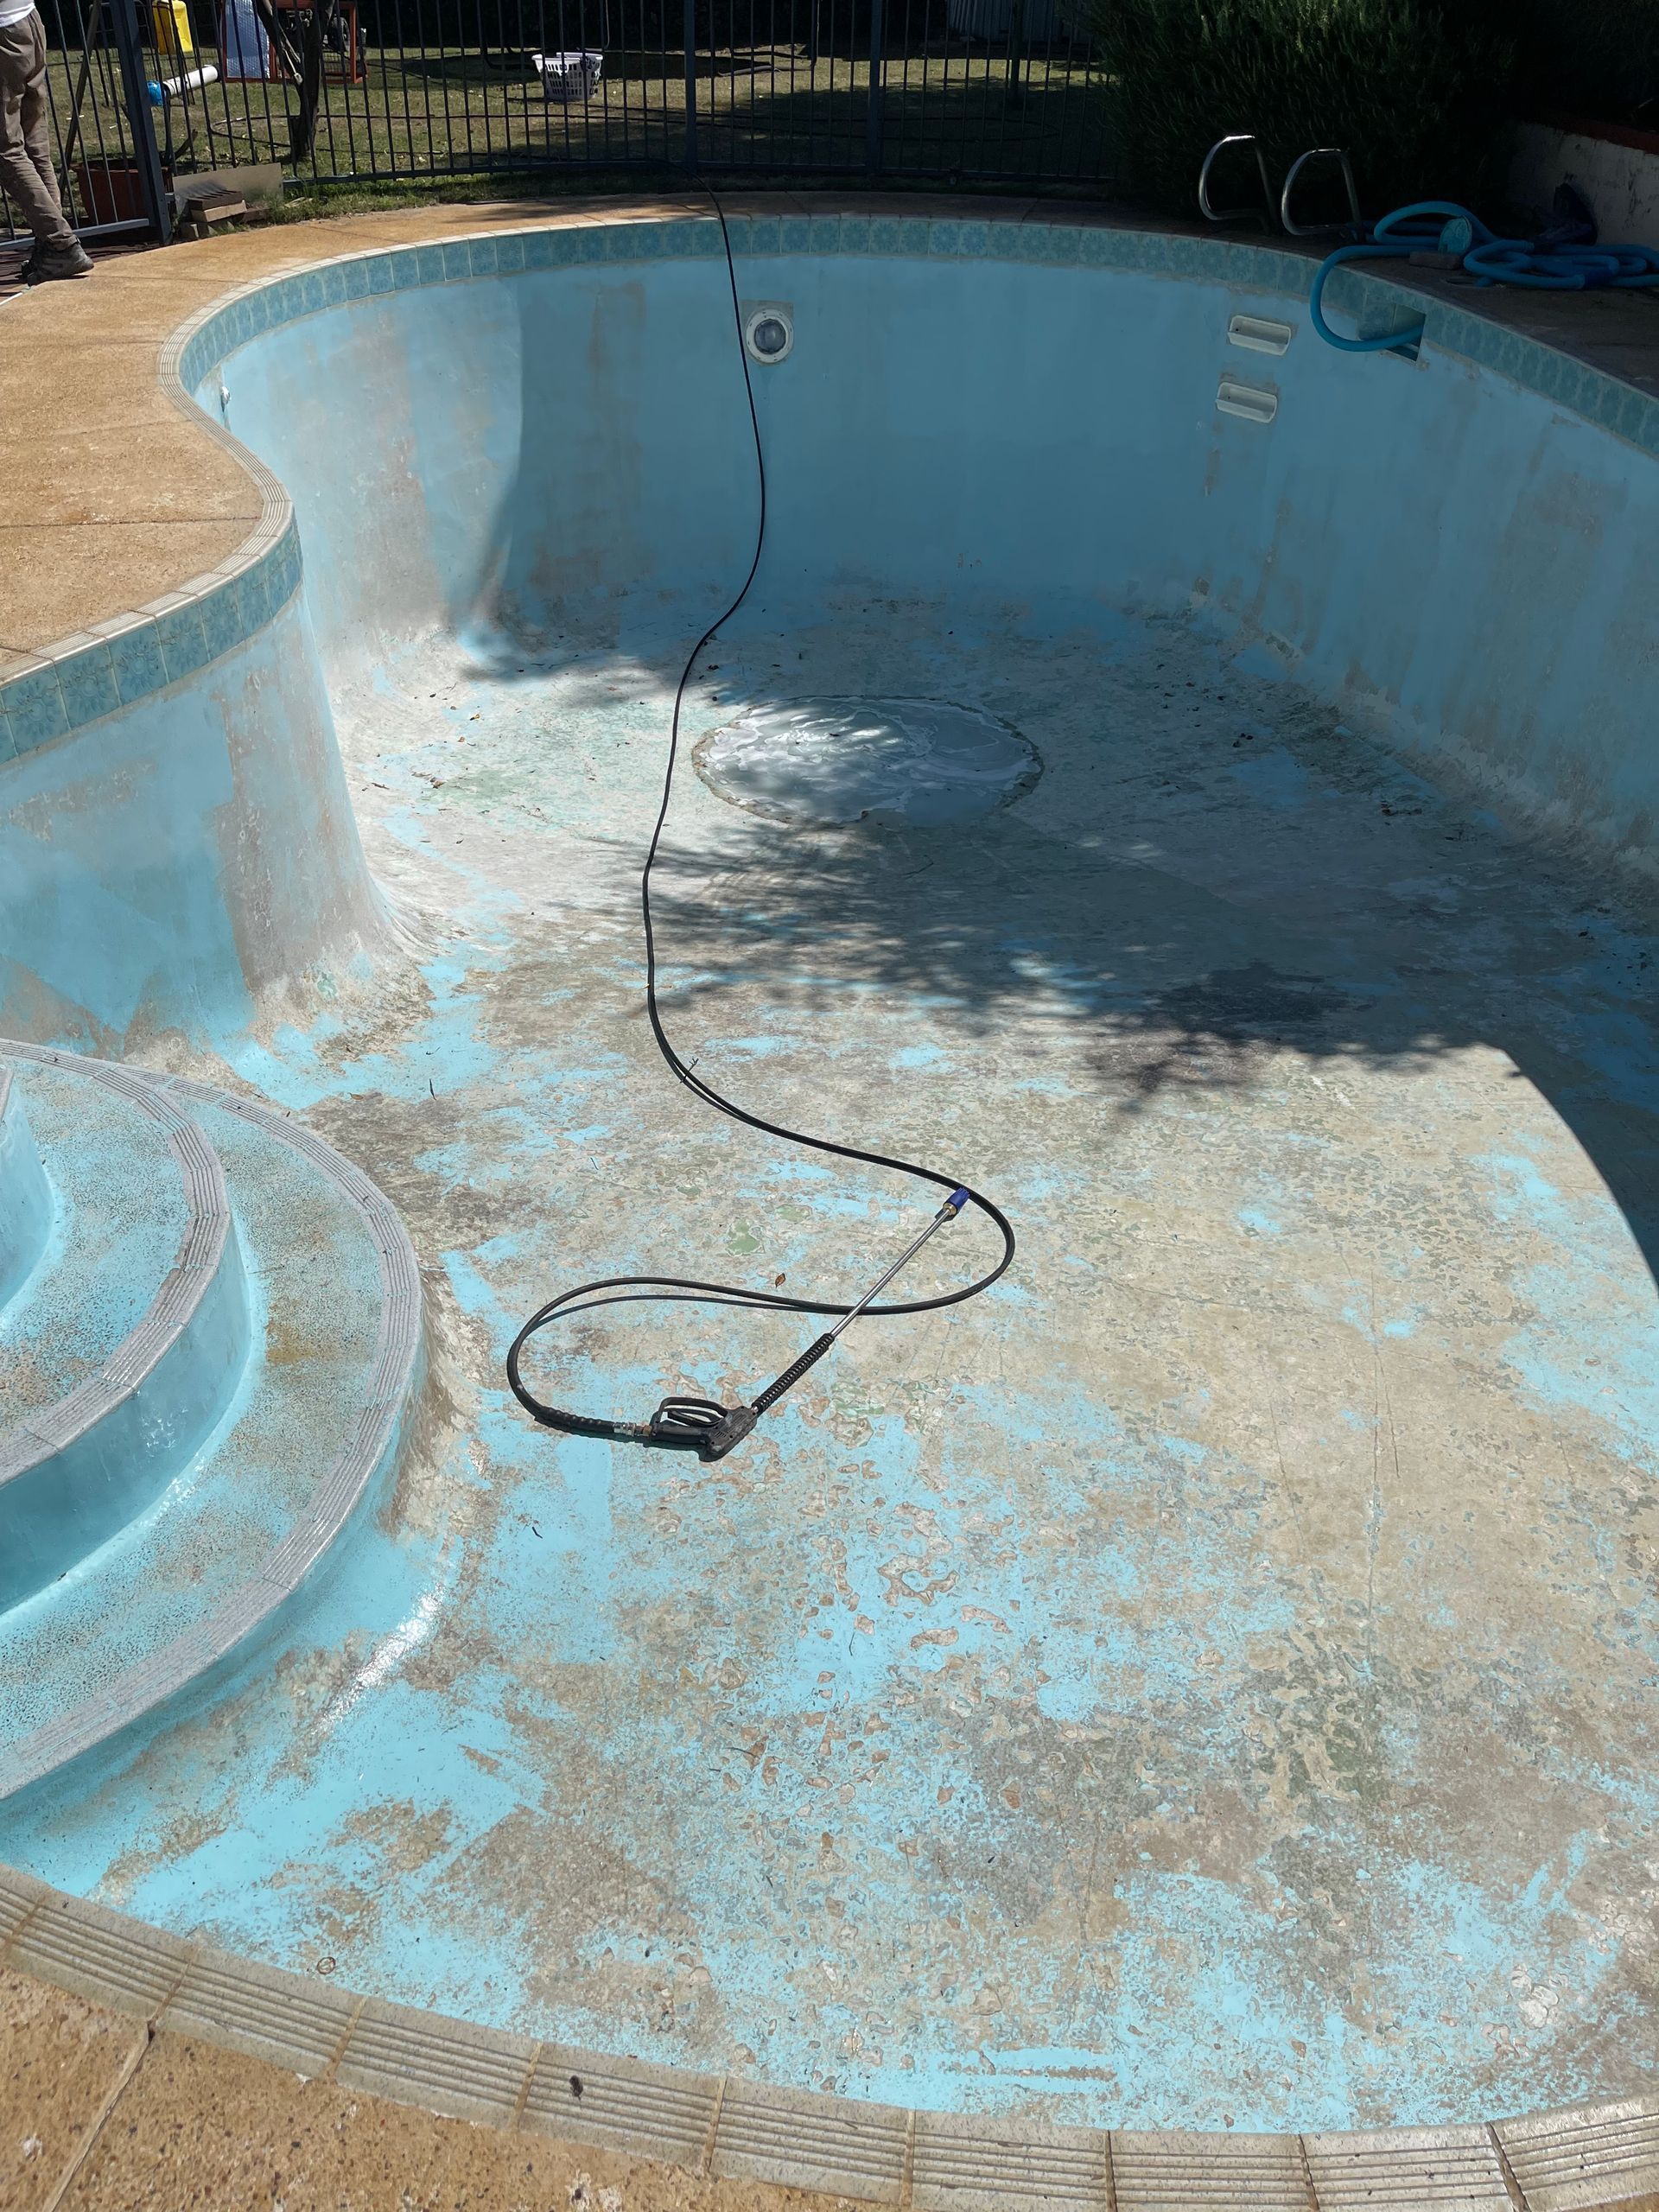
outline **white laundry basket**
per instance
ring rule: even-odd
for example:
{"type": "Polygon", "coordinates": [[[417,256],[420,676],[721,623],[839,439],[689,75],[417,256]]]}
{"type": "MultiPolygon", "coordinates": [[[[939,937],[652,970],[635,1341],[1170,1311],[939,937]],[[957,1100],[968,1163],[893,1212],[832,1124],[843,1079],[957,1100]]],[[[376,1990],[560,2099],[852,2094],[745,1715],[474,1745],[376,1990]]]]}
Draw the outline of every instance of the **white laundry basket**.
{"type": "Polygon", "coordinates": [[[589,100],[600,84],[603,55],[598,51],[581,50],[530,54],[531,63],[541,81],[545,99],[568,104],[589,100]]]}

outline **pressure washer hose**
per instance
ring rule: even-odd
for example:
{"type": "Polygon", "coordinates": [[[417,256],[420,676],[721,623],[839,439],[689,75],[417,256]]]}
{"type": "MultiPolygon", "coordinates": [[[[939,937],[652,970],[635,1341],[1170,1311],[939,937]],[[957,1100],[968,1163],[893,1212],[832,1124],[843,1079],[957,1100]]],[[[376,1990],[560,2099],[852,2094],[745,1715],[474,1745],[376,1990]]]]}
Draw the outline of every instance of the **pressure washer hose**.
{"type": "Polygon", "coordinates": [[[1331,328],[1323,314],[1324,285],[1333,270],[1346,263],[1430,252],[1455,252],[1464,268],[1483,285],[1499,283],[1540,289],[1643,289],[1659,286],[1659,249],[1637,245],[1561,244],[1499,238],[1468,209],[1456,203],[1426,200],[1402,207],[1370,226],[1365,235],[1335,250],[1320,264],[1311,287],[1309,308],[1313,327],[1325,342],[1344,352],[1361,353],[1394,350],[1420,343],[1427,321],[1412,329],[1359,338],[1344,336],[1331,328]]]}
{"type": "Polygon", "coordinates": [[[748,1405],[732,1408],[696,1398],[666,1398],[648,1422],[632,1423],[563,1409],[537,1398],[522,1380],[521,1357],[528,1340],[554,1320],[610,1305],[645,1300],[715,1304],[837,1318],[842,1326],[855,1316],[880,1318],[934,1311],[963,1303],[984,1292],[1006,1272],[1015,1253],[1014,1231],[1001,1209],[954,1173],[791,1128],[754,1113],[720,1092],[681,1057],[666,1032],[659,1001],[651,882],[672,798],[684,696],[701,654],[747,599],[759,569],[765,543],[768,500],[765,461],[729,232],[721,203],[710,193],[721,233],[755,459],[759,508],[753,556],[741,589],[690,648],[675,691],[661,800],[640,877],[647,1014],[658,1050],[677,1079],[706,1103],[750,1128],[816,1151],[909,1175],[949,1193],[929,1226],[881,1280],[885,1284],[935,1230],[970,1204],[988,1217],[1002,1237],[1002,1252],[993,1268],[961,1288],[924,1299],[874,1303],[872,1295],[849,1305],[785,1296],[773,1290],[652,1274],[606,1278],[576,1286],[547,1302],[524,1323],[508,1351],[505,1370],[515,1397],[538,1422],[567,1433],[697,1450],[705,1459],[722,1457],[833,1344],[840,1328],[826,1332],[748,1405]]]}

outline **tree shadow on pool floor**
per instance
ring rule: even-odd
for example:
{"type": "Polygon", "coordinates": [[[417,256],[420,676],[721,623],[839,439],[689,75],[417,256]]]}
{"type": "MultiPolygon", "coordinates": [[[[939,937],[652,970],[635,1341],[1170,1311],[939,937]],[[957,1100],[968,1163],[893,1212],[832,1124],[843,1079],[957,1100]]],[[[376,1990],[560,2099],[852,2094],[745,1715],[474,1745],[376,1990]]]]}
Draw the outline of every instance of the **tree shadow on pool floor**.
{"type": "MultiPolygon", "coordinates": [[[[1120,1114],[1135,1114],[1172,1089],[1251,1091],[1284,1058],[1409,1074],[1476,1047],[1500,1052],[1553,1106],[1601,1171],[1653,1268],[1659,1261],[1659,1045],[1643,995],[1654,969],[1651,943],[1624,928],[1560,866],[1430,794],[1392,804],[1386,785],[1407,772],[1376,755],[1357,780],[1373,788],[1327,794],[1303,824],[1253,809],[1236,788],[1160,790],[1154,772],[1112,786],[1116,818],[1109,832],[1037,798],[955,833],[782,829],[750,817],[746,863],[733,869],[726,846],[679,840],[663,859],[657,890],[669,1019],[684,1039],[727,1019],[733,1000],[790,1015],[847,1015],[852,993],[913,1002],[931,1025],[1015,1051],[1057,1048],[1073,1084],[1084,1079],[1120,1114]]],[[[791,1117],[787,1101],[771,1096],[764,1110],[791,1117]]]]}

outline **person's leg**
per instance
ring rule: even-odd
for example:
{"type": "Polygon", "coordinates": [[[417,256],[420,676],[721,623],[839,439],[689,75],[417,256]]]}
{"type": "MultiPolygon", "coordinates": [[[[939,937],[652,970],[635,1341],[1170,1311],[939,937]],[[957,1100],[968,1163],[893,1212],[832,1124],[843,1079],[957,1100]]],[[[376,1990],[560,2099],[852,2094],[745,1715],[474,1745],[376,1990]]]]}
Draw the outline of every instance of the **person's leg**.
{"type": "Polygon", "coordinates": [[[46,248],[70,248],[79,244],[64,216],[64,204],[58,195],[58,174],[51,156],[51,110],[47,103],[47,35],[37,8],[32,16],[24,16],[22,29],[33,32],[33,64],[20,105],[23,147],[40,180],[40,187],[51,218],[51,228],[42,230],[31,219],[32,231],[46,248]]]}
{"type": "Polygon", "coordinates": [[[0,29],[0,186],[15,209],[33,227],[32,212],[39,194],[39,176],[28,156],[22,124],[22,103],[29,74],[33,48],[26,22],[0,29]]]}
{"type": "Polygon", "coordinates": [[[42,252],[67,256],[78,255],[78,242],[62,209],[54,174],[46,91],[46,51],[43,28],[37,10],[0,32],[0,181],[23,213],[42,252]]]}

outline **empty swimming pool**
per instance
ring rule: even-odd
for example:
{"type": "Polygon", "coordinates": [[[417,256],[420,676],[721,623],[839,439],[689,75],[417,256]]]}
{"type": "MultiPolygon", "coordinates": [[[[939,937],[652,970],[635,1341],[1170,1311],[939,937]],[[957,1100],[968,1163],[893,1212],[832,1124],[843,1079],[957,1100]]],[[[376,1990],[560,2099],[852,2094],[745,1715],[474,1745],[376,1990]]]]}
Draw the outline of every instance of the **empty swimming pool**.
{"type": "MultiPolygon", "coordinates": [[[[506,1393],[501,1359],[523,1315],[572,1281],[639,1271],[855,1296],[931,1209],[904,1177],[826,1162],[711,1116],[666,1077],[644,1022],[637,882],[683,654],[743,576],[757,524],[754,461],[718,228],[704,217],[518,232],[335,263],[213,305],[175,349],[182,385],[266,473],[264,538],[200,607],[161,611],[156,680],[0,766],[1,1034],[187,1078],[107,1105],[106,1147],[163,1182],[177,1112],[224,1158],[228,1196],[152,1208],[156,1271],[198,1217],[240,1263],[168,1461],[103,1524],[50,1529],[0,1631],[8,1711],[0,1854],[60,1885],[272,1963],[538,2037],[798,2089],[1123,2127],[1338,2128],[1463,2120],[1636,2091],[1656,2061],[1659,1066],[1652,1014],[1657,404],[1443,305],[1415,358],[1338,356],[1306,327],[1305,264],[1268,251],[1075,225],[828,215],[734,221],[738,291],[793,340],[752,370],[772,502],[755,588],[698,664],[658,890],[664,1011],[687,1059],[760,1114],[940,1165],[995,1196],[1020,1234],[1014,1269],[969,1306],[859,1327],[719,1466],[536,1430],[506,1393]],[[108,1724],[78,1719],[272,1568],[289,1516],[320,1531],[287,1586],[108,1724]],[[369,1407],[344,1504],[296,1497],[369,1407]],[[418,1267],[424,1351],[399,1337],[396,1209],[418,1267]],[[317,1375],[301,1413],[276,1407],[288,1370],[317,1375]],[[118,1590],[127,1642],[98,1649],[118,1590]]],[[[642,1306],[590,1318],[531,1355],[545,1395],[637,1418],[668,1390],[745,1398],[817,1332],[786,1315],[642,1306]]],[[[0,1052],[38,1151],[73,1160],[76,1067],[0,1052]]],[[[58,1190],[58,1231],[2,1142],[25,1289],[98,1194],[58,1190]]],[[[988,1268],[997,1241],[970,1212],[916,1263],[918,1295],[988,1268]]],[[[1370,329],[1420,319],[1386,284],[1353,279],[1344,310],[1370,329]]],[[[76,1349],[78,1384],[143,1311],[137,1295],[76,1349]]],[[[15,1294],[0,1323],[35,1346],[54,1309],[15,1294]]]]}

